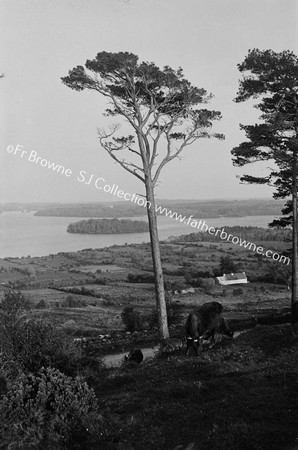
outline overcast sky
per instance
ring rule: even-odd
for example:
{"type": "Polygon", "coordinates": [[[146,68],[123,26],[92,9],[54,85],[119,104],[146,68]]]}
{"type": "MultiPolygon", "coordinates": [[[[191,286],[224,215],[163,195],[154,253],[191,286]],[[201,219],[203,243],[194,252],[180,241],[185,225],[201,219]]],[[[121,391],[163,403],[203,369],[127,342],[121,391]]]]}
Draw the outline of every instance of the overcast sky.
{"type": "MultiPolygon", "coordinates": [[[[85,185],[77,180],[80,171],[84,170],[88,176],[103,177],[110,186],[116,183],[125,192],[143,192],[142,184],[116,164],[99,146],[96,129],[109,121],[101,115],[106,107],[105,99],[96,93],[73,91],[62,84],[60,78],[77,65],[84,65],[87,59],[93,59],[99,51],[129,51],[139,56],[140,60],[151,61],[160,66],[182,67],[186,78],[195,85],[213,93],[215,97],[209,106],[221,111],[224,117],[215,128],[226,135],[225,141],[200,140],[185,150],[182,159],[170,163],[162,173],[156,193],[158,198],[182,199],[239,198],[254,198],[270,197],[272,192],[268,187],[240,185],[236,175],[244,172],[232,166],[230,150],[245,139],[238,123],[248,124],[257,121],[258,112],[250,103],[237,104],[232,100],[236,95],[240,74],[236,68],[251,48],[272,49],[278,52],[288,49],[298,53],[297,0],[0,0],[1,56],[0,72],[6,75],[0,81],[1,108],[0,112],[1,130],[1,202],[50,201],[56,202],[95,201],[115,201],[114,197],[95,188],[93,184],[85,185]],[[40,157],[72,170],[71,177],[56,173],[28,159],[33,150],[40,157]],[[24,154],[7,152],[8,145],[23,145],[24,154]]],[[[267,168],[247,167],[244,173],[263,173],[267,168]]]]}

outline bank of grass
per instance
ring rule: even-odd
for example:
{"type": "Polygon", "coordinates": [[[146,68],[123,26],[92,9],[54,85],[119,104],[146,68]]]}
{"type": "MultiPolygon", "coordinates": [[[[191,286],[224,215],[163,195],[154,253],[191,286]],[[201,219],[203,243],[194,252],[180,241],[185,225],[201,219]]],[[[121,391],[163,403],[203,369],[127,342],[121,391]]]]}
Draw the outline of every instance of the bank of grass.
{"type": "Polygon", "coordinates": [[[107,448],[118,449],[174,450],[179,444],[184,450],[190,443],[194,443],[193,450],[283,449],[297,438],[298,408],[298,328],[287,325],[260,326],[242,335],[233,342],[227,341],[213,350],[205,351],[201,357],[186,357],[181,349],[137,366],[111,370],[108,376],[98,381],[94,387],[101,405],[101,411],[103,415],[110,418],[110,429],[107,441],[107,448]]]}

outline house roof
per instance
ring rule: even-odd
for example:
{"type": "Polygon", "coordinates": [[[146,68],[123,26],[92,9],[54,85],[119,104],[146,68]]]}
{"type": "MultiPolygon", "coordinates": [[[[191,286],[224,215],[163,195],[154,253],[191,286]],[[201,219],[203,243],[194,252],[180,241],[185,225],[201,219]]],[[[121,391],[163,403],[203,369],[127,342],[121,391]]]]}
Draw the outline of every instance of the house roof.
{"type": "Polygon", "coordinates": [[[228,281],[231,280],[245,279],[246,280],[247,278],[245,273],[243,272],[241,273],[237,273],[225,274],[224,273],[223,278],[228,281]]]}

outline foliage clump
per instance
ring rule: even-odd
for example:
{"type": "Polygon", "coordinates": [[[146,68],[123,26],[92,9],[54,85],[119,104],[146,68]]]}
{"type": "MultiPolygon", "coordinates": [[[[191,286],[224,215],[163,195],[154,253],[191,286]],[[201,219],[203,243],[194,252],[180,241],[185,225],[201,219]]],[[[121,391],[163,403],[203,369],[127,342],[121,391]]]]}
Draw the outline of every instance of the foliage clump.
{"type": "Polygon", "coordinates": [[[47,302],[43,299],[42,299],[36,304],[36,308],[39,309],[45,309],[49,308],[49,306],[48,302],[47,302]]]}
{"type": "Polygon", "coordinates": [[[72,295],[68,295],[64,300],[61,305],[63,307],[75,308],[79,308],[86,307],[87,305],[87,303],[86,299],[82,299],[74,296],[72,295]]]}
{"type": "Polygon", "coordinates": [[[43,368],[36,374],[22,375],[16,380],[2,400],[0,410],[0,439],[5,448],[13,449],[60,449],[91,448],[92,442],[96,437],[100,423],[97,403],[94,392],[79,378],[73,379],[52,368],[43,368]]]}
{"type": "Polygon", "coordinates": [[[127,277],[128,282],[131,283],[154,283],[154,275],[150,273],[146,273],[138,274],[129,273],[127,277]]]}
{"type": "Polygon", "coordinates": [[[23,319],[26,314],[30,309],[30,302],[23,296],[21,292],[12,289],[5,292],[4,297],[0,305],[1,309],[0,311],[1,323],[5,324],[8,327],[14,328],[17,324],[19,322],[23,319]]]}
{"type": "Polygon", "coordinates": [[[133,307],[125,307],[122,312],[121,315],[122,321],[125,327],[125,331],[131,332],[140,331],[142,327],[141,326],[141,322],[140,313],[134,310],[133,307]]]}
{"type": "Polygon", "coordinates": [[[225,256],[222,256],[220,260],[220,267],[219,267],[221,274],[226,274],[233,273],[237,272],[236,268],[232,259],[229,255],[225,256]]]}
{"type": "Polygon", "coordinates": [[[212,278],[198,278],[197,281],[197,285],[201,287],[208,293],[212,291],[212,290],[215,286],[215,280],[212,278]]]}
{"type": "Polygon", "coordinates": [[[5,367],[6,373],[13,378],[21,372],[31,372],[35,373],[43,367],[53,366],[62,371],[68,375],[72,375],[76,373],[81,355],[80,350],[75,346],[71,337],[66,335],[65,331],[56,327],[50,323],[41,318],[30,318],[26,313],[27,303],[21,293],[13,291],[8,291],[5,295],[2,305],[2,314],[0,314],[0,358],[1,366],[5,367]]]}

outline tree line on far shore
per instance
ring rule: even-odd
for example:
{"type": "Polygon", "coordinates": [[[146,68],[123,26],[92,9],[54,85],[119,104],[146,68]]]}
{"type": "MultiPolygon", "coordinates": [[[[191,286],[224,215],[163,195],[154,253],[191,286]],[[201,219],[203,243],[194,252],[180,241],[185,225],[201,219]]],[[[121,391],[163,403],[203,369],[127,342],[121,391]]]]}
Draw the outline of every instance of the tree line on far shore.
{"type": "MultiPolygon", "coordinates": [[[[249,226],[244,227],[242,226],[222,226],[214,229],[219,229],[224,231],[227,235],[232,234],[230,235],[236,236],[248,242],[271,241],[289,242],[291,239],[291,229],[279,229],[281,228],[272,229],[249,226]]],[[[223,237],[221,237],[219,231],[216,236],[208,233],[208,232],[201,231],[196,233],[191,233],[187,235],[183,235],[174,239],[180,242],[188,242],[203,241],[207,242],[218,241],[224,241],[223,237]]],[[[221,236],[225,236],[224,234],[221,236]]]]}
{"type": "Polygon", "coordinates": [[[84,220],[70,224],[69,224],[67,228],[67,232],[71,233],[94,234],[114,234],[137,233],[148,232],[148,224],[144,221],[123,220],[113,219],[90,219],[88,220],[84,220]]]}

